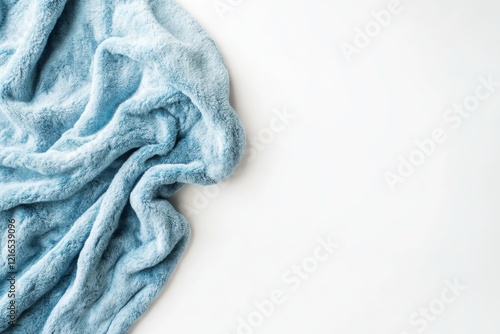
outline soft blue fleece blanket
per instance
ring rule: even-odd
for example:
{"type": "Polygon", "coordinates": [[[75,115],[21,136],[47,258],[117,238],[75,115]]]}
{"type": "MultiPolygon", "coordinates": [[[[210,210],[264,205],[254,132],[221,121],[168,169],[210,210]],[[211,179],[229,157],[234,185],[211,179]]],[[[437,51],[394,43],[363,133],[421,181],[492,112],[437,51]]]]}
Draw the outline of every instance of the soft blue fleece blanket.
{"type": "Polygon", "coordinates": [[[229,102],[229,82],[227,70],[215,45],[199,25],[172,0],[5,0],[0,2],[0,218],[1,224],[0,331],[11,333],[124,333],[147,308],[171,275],[187,245],[190,234],[188,223],[167,200],[185,183],[212,184],[228,176],[238,164],[244,148],[244,132],[229,102]]]}

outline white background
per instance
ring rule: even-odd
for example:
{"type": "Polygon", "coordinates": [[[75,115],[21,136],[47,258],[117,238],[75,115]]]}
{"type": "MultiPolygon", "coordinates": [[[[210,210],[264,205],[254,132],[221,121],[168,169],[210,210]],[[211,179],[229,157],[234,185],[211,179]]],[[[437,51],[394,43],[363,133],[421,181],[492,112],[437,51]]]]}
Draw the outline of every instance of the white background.
{"type": "Polygon", "coordinates": [[[480,76],[500,79],[500,2],[496,0],[401,0],[401,10],[349,63],[340,48],[342,42],[353,44],[356,26],[362,29],[373,20],[370,11],[386,9],[390,1],[376,0],[243,0],[221,18],[215,10],[213,0],[178,0],[181,5],[199,21],[217,43],[229,67],[232,83],[232,103],[247,130],[249,141],[261,134],[267,142],[251,161],[244,160],[238,173],[221,187],[187,187],[175,196],[174,205],[189,218],[193,231],[191,245],[162,294],[132,330],[132,334],[306,334],[392,334],[409,333],[498,334],[500,330],[500,124],[500,87],[455,129],[443,119],[448,109],[474,95],[480,76]],[[448,138],[392,192],[383,174],[398,171],[399,156],[407,157],[418,148],[414,141],[429,138],[435,128],[442,128],[448,138]],[[294,290],[282,278],[294,263],[298,265],[314,254],[318,239],[329,236],[341,246],[294,290]],[[410,323],[409,318],[432,304],[438,305],[447,279],[468,287],[424,328],[410,323]],[[273,289],[282,291],[286,299],[257,327],[238,331],[239,317],[246,320],[256,309],[254,302],[269,299],[273,289]],[[295,117],[269,141],[269,129],[275,110],[286,110],[295,117]]]}

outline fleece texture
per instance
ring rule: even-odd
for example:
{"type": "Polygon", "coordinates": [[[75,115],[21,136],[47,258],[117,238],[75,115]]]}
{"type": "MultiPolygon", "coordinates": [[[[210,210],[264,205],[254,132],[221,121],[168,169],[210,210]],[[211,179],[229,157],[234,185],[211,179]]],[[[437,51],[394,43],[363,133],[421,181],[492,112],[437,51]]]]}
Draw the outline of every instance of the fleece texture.
{"type": "Polygon", "coordinates": [[[169,202],[169,198],[186,183],[209,185],[229,176],[240,160],[245,144],[244,130],[229,102],[229,79],[225,64],[213,42],[194,20],[172,0],[5,0],[0,2],[0,223],[1,230],[0,305],[0,331],[7,333],[125,333],[152,302],[173,272],[188,244],[191,229],[186,220],[169,202]],[[15,326],[10,318],[13,300],[15,304],[15,326]]]}

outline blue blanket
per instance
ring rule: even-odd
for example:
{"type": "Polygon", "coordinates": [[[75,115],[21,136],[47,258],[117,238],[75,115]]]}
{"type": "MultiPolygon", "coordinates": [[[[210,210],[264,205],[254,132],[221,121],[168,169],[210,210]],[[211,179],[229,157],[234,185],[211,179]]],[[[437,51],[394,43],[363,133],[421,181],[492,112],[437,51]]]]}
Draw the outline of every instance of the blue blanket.
{"type": "Polygon", "coordinates": [[[226,67],[215,45],[199,25],[172,0],[4,0],[0,4],[0,248],[2,258],[0,272],[0,331],[8,333],[124,333],[147,308],[172,274],[189,241],[190,231],[188,224],[167,200],[185,183],[212,184],[228,176],[239,162],[245,145],[244,131],[229,101],[229,81],[226,67]]]}

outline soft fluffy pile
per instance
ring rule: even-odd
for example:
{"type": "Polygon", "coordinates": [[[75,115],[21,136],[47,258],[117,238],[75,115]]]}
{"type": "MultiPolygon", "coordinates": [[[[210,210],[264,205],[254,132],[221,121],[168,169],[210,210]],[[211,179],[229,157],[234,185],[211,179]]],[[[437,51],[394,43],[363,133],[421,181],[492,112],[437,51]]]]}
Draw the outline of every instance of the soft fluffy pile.
{"type": "Polygon", "coordinates": [[[229,102],[229,81],[226,67],[215,45],[199,25],[172,0],[7,0],[0,3],[0,217],[1,225],[0,330],[9,333],[124,333],[146,309],[171,275],[188,243],[190,232],[187,222],[167,200],[185,183],[212,184],[228,176],[238,164],[244,148],[244,131],[229,102]],[[16,326],[11,324],[13,300],[16,326]],[[16,243],[7,241],[14,234],[16,243]]]}

